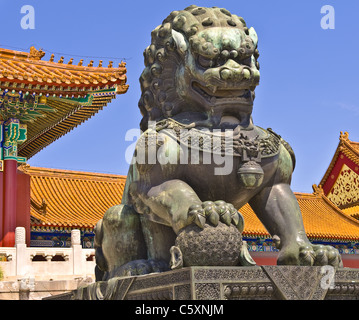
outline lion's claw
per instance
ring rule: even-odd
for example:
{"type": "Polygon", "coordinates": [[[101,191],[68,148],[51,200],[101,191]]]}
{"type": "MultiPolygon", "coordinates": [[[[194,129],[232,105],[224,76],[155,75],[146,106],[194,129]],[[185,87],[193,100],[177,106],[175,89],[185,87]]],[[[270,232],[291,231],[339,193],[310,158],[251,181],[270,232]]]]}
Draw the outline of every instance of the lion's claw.
{"type": "Polygon", "coordinates": [[[343,265],[341,257],[338,250],[331,246],[327,245],[313,245],[313,248],[316,256],[315,257],[314,265],[330,265],[334,267],[343,267],[343,265]]]}
{"type": "Polygon", "coordinates": [[[315,258],[314,265],[320,265],[318,266],[324,265],[328,265],[328,259],[326,247],[325,249],[324,246],[320,245],[321,246],[314,246],[315,258]]]}
{"type": "Polygon", "coordinates": [[[311,245],[301,246],[299,253],[299,258],[301,262],[301,265],[308,265],[310,266],[314,264],[315,258],[316,256],[314,250],[313,250],[311,245]]]}
{"type": "Polygon", "coordinates": [[[229,226],[232,224],[242,233],[244,225],[244,220],[241,214],[236,210],[232,204],[220,200],[215,202],[209,201],[204,202],[200,205],[192,205],[189,209],[188,214],[189,224],[194,223],[202,229],[207,221],[208,222],[216,227],[220,221],[224,223],[229,226]]]}
{"type": "Polygon", "coordinates": [[[189,221],[189,223],[194,223],[200,227],[201,228],[203,228],[206,222],[206,217],[203,209],[201,205],[192,205],[189,209],[188,217],[189,221]]]}

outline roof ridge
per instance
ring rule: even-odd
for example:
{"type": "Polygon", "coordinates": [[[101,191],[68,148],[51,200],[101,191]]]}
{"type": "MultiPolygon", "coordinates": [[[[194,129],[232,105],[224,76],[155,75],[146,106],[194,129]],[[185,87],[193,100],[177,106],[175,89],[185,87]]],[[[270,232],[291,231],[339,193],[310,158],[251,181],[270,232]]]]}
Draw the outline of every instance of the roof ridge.
{"type": "Polygon", "coordinates": [[[320,198],[317,194],[313,193],[297,192],[293,192],[296,197],[306,198],[304,197],[313,198],[318,198],[318,199],[320,198]]]}
{"type": "Polygon", "coordinates": [[[33,167],[29,165],[23,165],[18,168],[25,173],[27,173],[32,176],[61,176],[64,178],[69,178],[74,176],[78,176],[75,178],[83,178],[88,177],[99,178],[120,179],[124,179],[128,178],[124,175],[104,173],[94,172],[80,171],[64,169],[60,169],[40,167],[33,167]]]}
{"type": "MultiPolygon", "coordinates": [[[[336,162],[340,152],[340,147],[342,146],[343,142],[343,134],[341,131],[340,133],[339,142],[334,152],[334,154],[323,176],[319,184],[319,186],[323,186],[327,180],[336,162]]],[[[344,133],[346,134],[348,133],[346,132],[344,133]]]]}
{"type": "MultiPolygon", "coordinates": [[[[353,147],[353,145],[354,143],[359,144],[356,142],[352,141],[348,139],[344,139],[346,140],[343,140],[343,144],[342,148],[344,147],[348,147],[346,148],[349,149],[350,152],[352,152],[354,157],[356,157],[355,161],[356,159],[357,161],[359,157],[359,153],[357,149],[353,147]]],[[[354,160],[348,155],[347,155],[350,160],[354,160]]],[[[343,151],[344,153],[346,152],[342,149],[340,150],[343,151]]]]}
{"type": "Polygon", "coordinates": [[[321,186],[318,186],[315,184],[312,185],[313,191],[312,193],[302,192],[294,192],[294,194],[296,197],[297,198],[310,198],[318,200],[322,199],[321,198],[322,194],[324,194],[323,189],[322,190],[321,186]]]}
{"type": "Polygon", "coordinates": [[[41,50],[43,49],[37,50],[34,46],[30,47],[30,52],[1,48],[0,49],[0,59],[3,59],[17,61],[34,64],[53,66],[57,68],[90,71],[105,72],[110,73],[117,72],[125,69],[126,63],[122,61],[119,63],[118,67],[113,67],[113,61],[110,61],[108,67],[102,66],[102,60],[99,60],[99,65],[94,67],[92,59],[87,66],[82,66],[83,59],[80,59],[79,64],[73,64],[73,58],[70,58],[69,63],[64,63],[64,57],[61,57],[59,61],[57,62],[54,61],[54,54],[51,55],[50,60],[42,60],[42,58],[45,54],[45,52],[41,50]]]}

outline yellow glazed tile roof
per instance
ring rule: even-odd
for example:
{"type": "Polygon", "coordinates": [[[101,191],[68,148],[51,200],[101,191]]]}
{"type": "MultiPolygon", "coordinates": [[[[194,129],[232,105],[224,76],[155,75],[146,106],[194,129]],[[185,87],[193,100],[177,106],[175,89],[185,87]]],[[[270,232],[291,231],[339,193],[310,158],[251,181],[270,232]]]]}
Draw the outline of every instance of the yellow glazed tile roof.
{"type": "Polygon", "coordinates": [[[116,175],[73,171],[31,167],[25,166],[21,169],[31,176],[31,209],[32,225],[45,225],[71,227],[94,227],[96,223],[100,220],[107,209],[121,202],[126,177],[116,175]]]}
{"type": "MultiPolygon", "coordinates": [[[[349,216],[333,204],[324,194],[322,190],[314,185],[313,187],[314,191],[312,194],[306,193],[295,193],[297,200],[302,213],[303,221],[306,232],[309,238],[316,239],[345,240],[359,240],[359,221],[349,216]]],[[[239,210],[243,214],[245,223],[244,235],[251,236],[269,237],[269,234],[254,213],[250,206],[247,204],[239,210]]]]}
{"type": "Polygon", "coordinates": [[[345,214],[349,216],[359,220],[359,204],[357,203],[345,208],[340,209],[345,213],[345,214]]]}
{"type": "MultiPolygon", "coordinates": [[[[124,176],[42,168],[36,168],[25,165],[20,168],[31,176],[31,207],[32,225],[45,225],[71,227],[93,227],[103,216],[106,210],[114,205],[121,203],[126,177],[124,176]]],[[[322,189],[313,185],[313,194],[305,193],[295,193],[302,213],[304,225],[307,234],[311,239],[359,240],[359,221],[349,216],[333,204],[324,194],[322,189]]],[[[269,237],[269,234],[254,213],[250,206],[247,204],[239,210],[244,217],[245,222],[244,235],[249,236],[269,237]]]]}

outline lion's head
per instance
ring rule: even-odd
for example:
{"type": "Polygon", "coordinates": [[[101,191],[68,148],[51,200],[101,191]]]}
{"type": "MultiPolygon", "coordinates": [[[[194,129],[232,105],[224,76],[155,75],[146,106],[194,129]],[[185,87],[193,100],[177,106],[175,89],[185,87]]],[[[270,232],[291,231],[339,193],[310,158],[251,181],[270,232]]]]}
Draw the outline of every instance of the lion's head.
{"type": "Polygon", "coordinates": [[[243,18],[237,16],[222,8],[204,8],[193,5],[181,11],[173,11],[151,34],[151,45],[144,50],[145,68],[140,78],[141,89],[142,93],[139,103],[139,107],[143,116],[141,123],[141,129],[146,130],[148,121],[153,121],[171,117],[184,112],[201,112],[208,116],[219,110],[222,114],[227,116],[244,114],[251,115],[255,88],[259,83],[259,65],[257,61],[259,54],[257,48],[258,39],[254,28],[248,29],[243,18]]]}

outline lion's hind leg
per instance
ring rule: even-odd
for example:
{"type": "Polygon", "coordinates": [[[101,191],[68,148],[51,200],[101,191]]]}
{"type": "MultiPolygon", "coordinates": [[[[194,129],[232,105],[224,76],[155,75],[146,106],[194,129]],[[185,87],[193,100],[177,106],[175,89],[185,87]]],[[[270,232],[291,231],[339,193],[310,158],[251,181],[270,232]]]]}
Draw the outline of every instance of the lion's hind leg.
{"type": "Polygon", "coordinates": [[[142,233],[139,215],[131,206],[120,204],[112,207],[106,211],[102,220],[98,222],[95,228],[95,246],[97,270],[98,274],[104,273],[105,277],[114,272],[114,270],[129,262],[134,260],[147,259],[146,247],[142,233]]]}

